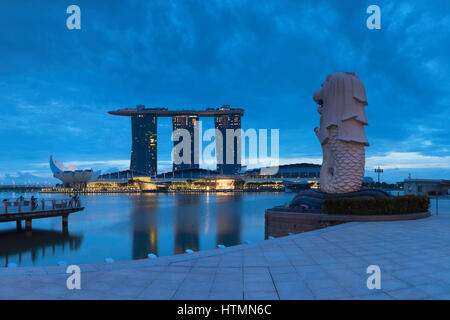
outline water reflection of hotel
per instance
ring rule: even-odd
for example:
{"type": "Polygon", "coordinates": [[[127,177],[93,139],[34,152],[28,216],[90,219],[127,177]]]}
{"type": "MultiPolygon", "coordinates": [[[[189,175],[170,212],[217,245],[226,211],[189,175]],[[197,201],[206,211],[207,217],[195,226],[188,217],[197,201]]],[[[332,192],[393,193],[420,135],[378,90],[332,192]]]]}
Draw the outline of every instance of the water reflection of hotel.
{"type": "Polygon", "coordinates": [[[132,234],[132,259],[145,259],[148,254],[165,255],[184,253],[189,249],[196,251],[215,248],[218,243],[228,246],[238,244],[242,242],[241,236],[242,226],[240,211],[236,206],[240,204],[239,198],[243,195],[235,194],[215,194],[213,202],[208,201],[209,195],[200,195],[192,196],[188,194],[180,194],[169,200],[175,202],[171,207],[162,206],[157,202],[162,200],[155,194],[145,194],[133,199],[132,220],[133,229],[132,234]]]}
{"type": "Polygon", "coordinates": [[[198,210],[196,205],[200,202],[200,197],[195,196],[193,197],[187,194],[176,197],[175,200],[176,204],[174,210],[174,239],[175,237],[174,250],[174,254],[183,253],[188,249],[198,251],[199,247],[200,215],[200,210],[198,210]]]}
{"type": "Polygon", "coordinates": [[[132,211],[131,215],[133,228],[132,249],[132,259],[141,259],[146,258],[149,253],[152,253],[158,255],[158,198],[150,195],[142,195],[132,199],[132,211]]]}
{"type": "MultiPolygon", "coordinates": [[[[241,234],[242,223],[241,222],[242,218],[240,209],[236,208],[236,205],[241,205],[242,194],[237,194],[233,195],[231,199],[227,199],[223,202],[218,201],[219,206],[216,206],[216,245],[221,244],[227,246],[235,245],[242,243],[241,234]]],[[[221,197],[230,197],[230,195],[224,195],[221,197]]]]}

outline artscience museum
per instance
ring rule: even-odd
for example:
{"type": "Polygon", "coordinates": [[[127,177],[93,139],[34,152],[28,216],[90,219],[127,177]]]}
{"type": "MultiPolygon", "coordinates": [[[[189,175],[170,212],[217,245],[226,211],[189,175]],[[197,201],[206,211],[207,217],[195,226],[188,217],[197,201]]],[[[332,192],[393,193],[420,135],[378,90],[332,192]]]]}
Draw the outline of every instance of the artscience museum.
{"type": "Polygon", "coordinates": [[[91,181],[95,181],[100,175],[102,171],[94,171],[90,168],[86,168],[80,171],[76,166],[69,165],[66,169],[64,166],[63,161],[55,160],[54,156],[50,156],[50,167],[53,173],[53,176],[61,181],[64,187],[69,187],[78,189],[86,187],[87,183],[91,181]]]}

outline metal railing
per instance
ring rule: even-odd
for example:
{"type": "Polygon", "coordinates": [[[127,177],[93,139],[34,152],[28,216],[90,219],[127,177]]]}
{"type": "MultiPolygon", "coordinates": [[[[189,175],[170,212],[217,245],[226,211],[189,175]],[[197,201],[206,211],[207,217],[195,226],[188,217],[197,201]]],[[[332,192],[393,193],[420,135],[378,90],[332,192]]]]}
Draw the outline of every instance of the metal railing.
{"type": "Polygon", "coordinates": [[[64,209],[77,208],[81,208],[81,202],[79,198],[59,199],[41,199],[33,198],[31,199],[3,199],[1,202],[1,206],[0,213],[6,214],[13,213],[22,213],[40,211],[46,211],[64,209]]]}

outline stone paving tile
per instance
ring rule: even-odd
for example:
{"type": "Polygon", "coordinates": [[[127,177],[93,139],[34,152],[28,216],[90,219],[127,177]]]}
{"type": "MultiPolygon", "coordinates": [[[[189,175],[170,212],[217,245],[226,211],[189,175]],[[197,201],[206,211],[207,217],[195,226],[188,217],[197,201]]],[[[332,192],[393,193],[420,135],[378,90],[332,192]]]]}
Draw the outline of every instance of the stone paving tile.
{"type": "Polygon", "coordinates": [[[186,277],[188,273],[186,272],[174,272],[167,271],[160,273],[160,274],[157,279],[160,280],[175,281],[179,282],[184,280],[186,277]]]}
{"type": "Polygon", "coordinates": [[[262,292],[258,291],[254,291],[246,292],[245,290],[244,295],[244,300],[278,300],[279,298],[276,292],[277,291],[266,291],[262,292]]]}
{"type": "Polygon", "coordinates": [[[278,294],[280,299],[285,300],[310,300],[315,298],[312,292],[305,283],[297,281],[293,281],[291,282],[277,282],[275,283],[278,294]]]}
{"type": "Polygon", "coordinates": [[[446,294],[441,294],[437,297],[434,297],[434,299],[443,300],[450,300],[450,293],[444,293],[446,294]]]}
{"type": "Polygon", "coordinates": [[[416,288],[423,291],[428,294],[434,298],[438,298],[441,294],[442,295],[450,293],[450,285],[442,283],[438,283],[434,282],[435,283],[432,283],[421,285],[416,286],[416,288]]]}
{"type": "Polygon", "coordinates": [[[417,275],[419,276],[408,277],[404,278],[404,282],[405,281],[410,284],[410,285],[415,287],[421,285],[425,285],[430,284],[435,282],[435,280],[429,276],[427,275],[417,275]]]}
{"type": "Polygon", "coordinates": [[[194,273],[194,274],[191,273],[186,276],[185,281],[191,281],[200,282],[211,281],[215,278],[215,274],[211,273],[202,274],[198,274],[194,273]]]}
{"type": "Polygon", "coordinates": [[[68,291],[65,285],[65,279],[61,286],[54,283],[42,282],[38,280],[34,279],[21,278],[18,283],[9,285],[8,287],[2,287],[0,290],[0,299],[56,299],[60,297],[68,291]]]}
{"type": "Polygon", "coordinates": [[[177,300],[207,300],[210,294],[210,290],[197,290],[195,291],[179,289],[175,294],[172,298],[172,299],[177,300]]]}
{"type": "Polygon", "coordinates": [[[210,281],[205,281],[201,282],[197,281],[184,281],[178,288],[179,291],[182,291],[194,293],[205,292],[209,293],[209,291],[212,286],[213,282],[212,280],[210,281]]]}
{"type": "Polygon", "coordinates": [[[243,277],[242,275],[228,274],[216,274],[214,281],[219,282],[225,282],[223,283],[230,282],[239,281],[242,285],[243,283],[243,277]]]}
{"type": "Polygon", "coordinates": [[[246,267],[242,269],[244,275],[255,274],[267,274],[268,272],[268,267],[264,266],[265,267],[256,267],[252,266],[254,267],[246,267]]]}
{"type": "Polygon", "coordinates": [[[383,290],[390,291],[401,289],[403,289],[411,287],[411,286],[408,282],[396,279],[390,279],[382,278],[381,282],[381,286],[383,290]]]}
{"type": "Polygon", "coordinates": [[[297,257],[290,259],[290,261],[291,265],[295,267],[310,266],[315,266],[319,265],[311,258],[307,258],[297,257]]]}
{"type": "Polygon", "coordinates": [[[422,269],[412,268],[403,268],[401,269],[391,271],[391,273],[394,277],[399,278],[406,279],[406,282],[409,282],[408,279],[416,277],[424,278],[420,276],[424,274],[424,270],[422,269]]]}
{"type": "Polygon", "coordinates": [[[67,275],[50,275],[41,274],[31,277],[28,275],[18,275],[10,278],[6,278],[5,281],[0,280],[0,287],[1,285],[0,294],[4,289],[7,293],[11,293],[14,291],[22,289],[28,291],[27,295],[35,294],[43,297],[47,294],[52,298],[58,295],[66,290],[66,283],[67,275]],[[61,287],[64,290],[60,290],[61,287]],[[43,294],[39,294],[40,291],[43,294]]]}
{"type": "Polygon", "coordinates": [[[333,287],[338,287],[342,288],[335,280],[331,278],[326,278],[328,279],[308,279],[304,280],[304,281],[306,285],[310,290],[314,292],[333,287]]]}
{"type": "Polygon", "coordinates": [[[166,288],[162,288],[158,286],[150,286],[146,288],[140,293],[140,294],[135,297],[135,299],[156,300],[168,300],[172,298],[175,294],[176,291],[173,287],[172,289],[166,288]]]}
{"type": "Polygon", "coordinates": [[[273,282],[271,281],[264,281],[256,280],[254,281],[244,281],[244,292],[265,292],[274,291],[276,290],[273,282]]]}
{"type": "Polygon", "coordinates": [[[300,281],[303,279],[295,272],[291,272],[289,273],[281,273],[271,274],[271,278],[276,282],[281,281],[300,281]]]}
{"type": "Polygon", "coordinates": [[[172,273],[186,273],[190,271],[192,267],[180,266],[171,265],[165,269],[165,272],[172,273]]]}
{"type": "Polygon", "coordinates": [[[30,293],[32,293],[40,297],[45,297],[49,299],[57,299],[62,297],[66,295],[71,290],[67,289],[67,287],[63,285],[59,285],[49,284],[50,285],[41,286],[37,288],[30,290],[30,293]]]}
{"type": "Polygon", "coordinates": [[[366,284],[362,284],[359,286],[352,286],[354,287],[346,286],[344,287],[347,292],[353,297],[357,299],[367,296],[381,293],[386,294],[385,290],[379,289],[372,289],[372,290],[367,288],[366,284]]]}
{"type": "Polygon", "coordinates": [[[183,261],[171,263],[170,266],[181,267],[192,267],[194,265],[195,261],[189,260],[187,261],[183,261]]]}
{"type": "Polygon", "coordinates": [[[273,266],[269,268],[270,273],[273,275],[277,274],[292,273],[296,272],[296,268],[290,265],[288,266],[273,266]]]}
{"type": "Polygon", "coordinates": [[[195,261],[194,266],[208,267],[217,267],[220,263],[221,258],[220,256],[218,257],[212,257],[204,258],[200,258],[195,261]]]}
{"type": "MultiPolygon", "coordinates": [[[[329,263],[322,265],[320,265],[320,269],[325,271],[326,272],[328,270],[341,270],[350,268],[348,267],[344,264],[339,262],[337,263],[329,263]]],[[[319,265],[316,266],[319,267],[319,265]]]]}
{"type": "Polygon", "coordinates": [[[154,265],[152,266],[145,266],[142,268],[139,269],[143,271],[156,272],[163,272],[167,270],[167,266],[165,265],[154,265]]]}
{"type": "Polygon", "coordinates": [[[244,259],[243,264],[244,267],[264,267],[269,265],[267,261],[263,258],[254,259],[250,258],[246,259],[244,259]]]}
{"type": "Polygon", "coordinates": [[[211,267],[197,266],[195,267],[194,267],[189,270],[191,274],[212,274],[216,273],[217,269],[216,267],[211,267]]]}
{"type": "Polygon", "coordinates": [[[60,298],[63,298],[61,299],[74,300],[123,300],[126,298],[118,296],[109,292],[101,291],[89,291],[77,290],[69,293],[60,298]]]}
{"type": "Polygon", "coordinates": [[[242,281],[243,279],[243,270],[244,269],[240,268],[236,270],[224,269],[219,269],[215,275],[215,279],[220,279],[225,281],[230,280],[237,280],[242,281]]]}
{"type": "Polygon", "coordinates": [[[238,258],[233,258],[235,259],[222,259],[220,262],[219,266],[222,267],[242,267],[243,264],[242,259],[238,258]]]}
{"type": "Polygon", "coordinates": [[[450,282],[450,269],[443,269],[441,270],[436,272],[430,273],[426,273],[431,277],[439,281],[442,281],[448,283],[450,282]]]}
{"type": "Polygon", "coordinates": [[[244,283],[240,280],[230,281],[217,281],[217,278],[213,283],[211,287],[212,292],[229,291],[237,291],[242,292],[244,287],[244,283]]]}
{"type": "Polygon", "coordinates": [[[320,300],[341,299],[350,299],[352,296],[343,287],[333,287],[319,288],[315,289],[315,288],[311,289],[312,292],[315,298],[320,300]]]}
{"type": "Polygon", "coordinates": [[[265,282],[272,282],[272,278],[268,270],[266,269],[265,273],[252,274],[248,274],[244,273],[243,280],[244,278],[244,283],[247,282],[258,282],[256,281],[265,282]]]}
{"type": "Polygon", "coordinates": [[[182,282],[177,280],[168,280],[160,279],[157,279],[153,280],[150,286],[146,288],[148,288],[151,287],[155,289],[164,289],[175,290],[180,286],[182,282]]]}
{"type": "Polygon", "coordinates": [[[361,300],[392,300],[392,297],[389,295],[383,292],[376,292],[376,293],[368,295],[362,295],[357,297],[356,299],[361,300]]]}
{"type": "Polygon", "coordinates": [[[407,288],[397,290],[389,291],[388,292],[389,296],[393,297],[394,299],[403,300],[417,300],[426,299],[432,297],[427,293],[418,288],[414,287],[411,287],[407,288]]]}
{"type": "Polygon", "coordinates": [[[299,276],[303,279],[320,279],[327,278],[328,276],[328,272],[323,269],[319,266],[295,266],[296,270],[299,276]]]}
{"type": "Polygon", "coordinates": [[[241,291],[221,291],[215,292],[217,291],[211,291],[207,299],[210,300],[243,300],[243,292],[241,291]]]}

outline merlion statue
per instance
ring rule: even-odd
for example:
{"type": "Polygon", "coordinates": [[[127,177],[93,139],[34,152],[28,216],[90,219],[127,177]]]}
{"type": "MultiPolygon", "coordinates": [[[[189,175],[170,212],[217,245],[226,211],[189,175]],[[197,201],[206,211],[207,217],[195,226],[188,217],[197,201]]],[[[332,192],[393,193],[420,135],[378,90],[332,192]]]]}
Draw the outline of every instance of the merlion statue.
{"type": "Polygon", "coordinates": [[[315,128],[314,130],[321,144],[323,153],[323,160],[320,179],[321,190],[326,193],[345,193],[357,191],[361,188],[365,164],[365,146],[369,146],[364,130],[364,126],[368,125],[365,113],[365,106],[368,105],[364,85],[354,72],[335,72],[328,75],[326,81],[322,84],[322,88],[314,93],[313,98],[319,105],[318,111],[321,115],[320,120],[320,128],[315,128]]]}

